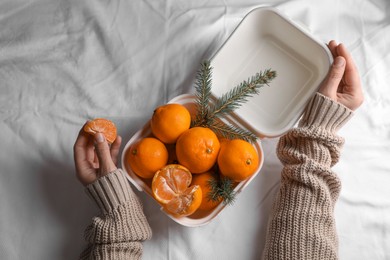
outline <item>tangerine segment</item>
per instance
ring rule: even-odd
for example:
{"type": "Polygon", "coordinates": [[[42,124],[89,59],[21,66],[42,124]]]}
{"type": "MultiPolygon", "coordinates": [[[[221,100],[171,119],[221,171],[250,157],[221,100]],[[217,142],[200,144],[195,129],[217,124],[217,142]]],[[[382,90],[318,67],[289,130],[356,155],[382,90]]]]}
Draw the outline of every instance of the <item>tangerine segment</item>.
{"type": "Polygon", "coordinates": [[[175,143],[177,139],[182,133],[190,128],[191,120],[191,116],[187,108],[180,104],[166,104],[155,109],[151,121],[151,128],[153,135],[163,142],[167,144],[171,144],[175,143]]]}
{"type": "Polygon", "coordinates": [[[166,204],[164,208],[169,212],[176,216],[180,217],[187,216],[192,214],[198,209],[201,204],[202,200],[202,190],[199,186],[195,185],[197,186],[192,186],[186,189],[181,195],[174,198],[169,202],[166,204]]]}
{"type": "Polygon", "coordinates": [[[260,156],[257,152],[253,145],[246,141],[238,139],[234,139],[229,141],[223,142],[218,157],[218,161],[217,161],[221,174],[229,178],[234,181],[239,182],[244,180],[248,178],[255,173],[259,165],[260,161],[260,156]]]}
{"type": "Polygon", "coordinates": [[[152,188],[155,198],[160,202],[164,204],[168,203],[168,202],[182,193],[190,186],[192,180],[192,176],[188,169],[180,165],[175,164],[171,164],[166,166],[157,172],[154,177],[152,183],[152,188]]]}
{"type": "Polygon", "coordinates": [[[176,216],[187,216],[196,211],[201,203],[202,197],[201,192],[202,192],[200,187],[196,185],[190,186],[192,179],[192,173],[186,168],[177,164],[170,164],[157,171],[152,181],[152,189],[153,195],[157,201],[161,203],[167,211],[176,216]]]}
{"type": "Polygon", "coordinates": [[[213,167],[216,162],[220,147],[220,143],[217,136],[211,129],[203,127],[193,127],[183,133],[178,139],[176,145],[176,153],[179,163],[186,167],[193,173],[201,173],[205,172],[209,170],[213,167]]]}
{"type": "Polygon", "coordinates": [[[87,133],[94,135],[98,133],[102,133],[105,137],[107,141],[107,142],[112,143],[114,142],[117,136],[117,130],[115,124],[111,121],[107,119],[101,118],[97,118],[87,122],[84,126],[83,130],[87,133]]]}
{"type": "Polygon", "coordinates": [[[152,178],[156,172],[167,164],[168,158],[168,153],[167,149],[163,143],[159,140],[153,137],[147,137],[142,139],[141,139],[130,146],[130,148],[126,154],[126,160],[129,166],[130,166],[134,173],[143,178],[152,178]]]}

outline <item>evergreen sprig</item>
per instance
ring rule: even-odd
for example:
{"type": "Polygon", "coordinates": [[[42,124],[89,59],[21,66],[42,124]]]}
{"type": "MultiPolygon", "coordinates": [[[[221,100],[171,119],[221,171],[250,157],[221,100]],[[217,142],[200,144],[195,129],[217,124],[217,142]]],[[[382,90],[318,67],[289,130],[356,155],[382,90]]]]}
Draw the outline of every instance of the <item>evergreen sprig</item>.
{"type": "Polygon", "coordinates": [[[210,188],[210,192],[207,195],[207,199],[211,201],[217,202],[222,200],[222,202],[226,205],[232,205],[234,202],[236,197],[236,193],[234,190],[234,183],[231,179],[218,175],[218,176],[214,178],[209,180],[207,184],[210,188]]]}
{"type": "Polygon", "coordinates": [[[191,125],[192,127],[199,126],[207,127],[211,129],[219,135],[226,138],[231,139],[239,138],[251,142],[256,142],[257,136],[250,132],[245,130],[238,126],[232,125],[228,125],[218,120],[220,117],[233,111],[239,107],[248,100],[248,98],[259,93],[260,88],[270,83],[276,76],[276,72],[270,69],[258,73],[254,76],[242,82],[231,90],[216,100],[215,105],[211,105],[210,102],[212,82],[212,69],[208,60],[201,63],[201,67],[197,74],[195,83],[197,112],[194,120],[191,125]]]}
{"type": "Polygon", "coordinates": [[[257,73],[249,79],[242,82],[227,93],[223,94],[217,101],[215,105],[211,109],[209,117],[214,118],[212,117],[217,116],[220,114],[225,114],[229,113],[238,108],[247,101],[249,97],[259,94],[260,88],[264,86],[269,84],[276,76],[276,72],[269,69],[265,71],[257,73]]]}
{"type": "Polygon", "coordinates": [[[204,120],[208,118],[209,105],[209,101],[211,94],[211,84],[212,80],[211,79],[212,69],[210,66],[210,62],[206,60],[201,63],[201,67],[196,76],[195,88],[196,92],[196,96],[197,112],[195,122],[194,124],[204,124],[204,120]]]}
{"type": "Polygon", "coordinates": [[[212,130],[218,135],[223,137],[224,138],[232,140],[233,139],[240,139],[253,143],[257,140],[257,136],[250,131],[231,125],[226,124],[220,121],[215,121],[208,127],[212,130]]]}

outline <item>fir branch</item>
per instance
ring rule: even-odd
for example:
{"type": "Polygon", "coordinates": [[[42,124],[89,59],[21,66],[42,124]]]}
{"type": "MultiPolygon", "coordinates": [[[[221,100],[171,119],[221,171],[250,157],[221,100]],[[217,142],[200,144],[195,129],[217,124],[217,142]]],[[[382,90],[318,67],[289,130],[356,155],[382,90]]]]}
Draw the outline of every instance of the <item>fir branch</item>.
{"type": "Polygon", "coordinates": [[[252,143],[256,142],[257,138],[257,136],[251,132],[236,126],[232,125],[228,125],[224,123],[221,121],[215,121],[208,127],[212,130],[218,135],[224,138],[232,140],[233,139],[241,139],[246,141],[252,143]]]}
{"type": "Polygon", "coordinates": [[[206,60],[201,63],[201,67],[198,72],[196,76],[195,88],[196,92],[196,100],[197,110],[195,122],[193,122],[193,126],[206,125],[208,120],[209,104],[210,97],[211,93],[211,79],[212,69],[209,61],[206,60]]]}
{"type": "Polygon", "coordinates": [[[257,74],[246,81],[244,81],[235,87],[227,93],[223,94],[217,101],[215,105],[210,109],[209,118],[213,118],[222,114],[230,113],[237,108],[247,101],[247,99],[253,95],[258,94],[261,87],[270,83],[276,76],[276,72],[270,69],[266,70],[267,71],[257,73],[257,74]]]}
{"type": "Polygon", "coordinates": [[[234,190],[234,182],[230,179],[226,177],[220,176],[218,173],[218,177],[214,179],[210,179],[207,184],[210,188],[210,191],[207,195],[207,199],[211,201],[217,202],[222,200],[222,202],[226,205],[232,205],[234,202],[236,197],[236,193],[234,190]]]}
{"type": "Polygon", "coordinates": [[[212,82],[211,84],[212,68],[209,61],[206,60],[201,63],[201,66],[196,75],[195,87],[196,93],[195,92],[196,113],[195,120],[191,122],[191,127],[199,126],[211,128],[215,133],[220,136],[229,139],[241,139],[253,143],[256,141],[257,137],[252,132],[245,130],[238,126],[228,125],[219,120],[218,119],[224,115],[231,112],[242,105],[250,97],[259,93],[260,88],[270,83],[276,76],[276,72],[270,69],[266,70],[263,72],[261,71],[246,81],[244,81],[228,92],[224,94],[212,105],[210,101],[212,82]]]}

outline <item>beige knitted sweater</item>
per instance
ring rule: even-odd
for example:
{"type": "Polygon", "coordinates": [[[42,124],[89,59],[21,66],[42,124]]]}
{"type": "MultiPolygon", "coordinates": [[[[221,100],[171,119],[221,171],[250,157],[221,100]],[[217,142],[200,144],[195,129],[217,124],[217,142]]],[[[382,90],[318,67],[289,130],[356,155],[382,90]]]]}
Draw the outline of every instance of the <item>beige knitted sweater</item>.
{"type": "Polygon", "coordinates": [[[86,187],[87,194],[92,198],[101,210],[101,215],[93,218],[92,222],[87,228],[85,232],[85,238],[88,243],[87,247],[80,256],[80,259],[114,259],[116,260],[141,259],[142,255],[142,241],[151,238],[152,232],[143,211],[141,203],[133,192],[122,170],[119,169],[99,179],[86,187]]]}
{"type": "MultiPolygon", "coordinates": [[[[292,129],[280,139],[277,150],[277,154],[284,166],[282,173],[280,190],[275,200],[274,206],[270,219],[263,259],[338,259],[338,244],[334,218],[334,206],[340,191],[340,181],[336,174],[330,168],[338,161],[343,140],[336,135],[337,130],[351,117],[352,111],[320,94],[316,94],[307,107],[298,128],[292,129]]],[[[82,259],[139,259],[142,254],[142,241],[151,237],[151,230],[143,213],[141,204],[132,191],[121,170],[117,170],[88,186],[87,191],[103,212],[100,216],[94,218],[93,222],[86,231],[85,236],[90,245],[82,254],[82,259]]]]}

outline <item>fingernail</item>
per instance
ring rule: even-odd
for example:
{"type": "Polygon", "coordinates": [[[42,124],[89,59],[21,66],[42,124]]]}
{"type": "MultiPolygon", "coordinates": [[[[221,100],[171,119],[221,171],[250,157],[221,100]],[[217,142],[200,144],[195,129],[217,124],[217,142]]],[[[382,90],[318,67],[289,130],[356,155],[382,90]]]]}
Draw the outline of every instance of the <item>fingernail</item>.
{"type": "Polygon", "coordinates": [[[102,133],[97,133],[95,136],[95,140],[99,143],[105,142],[104,141],[104,137],[102,133]]]}
{"type": "Polygon", "coordinates": [[[336,57],[334,61],[334,66],[339,67],[343,66],[345,62],[345,61],[344,59],[340,57],[336,57]]]}

